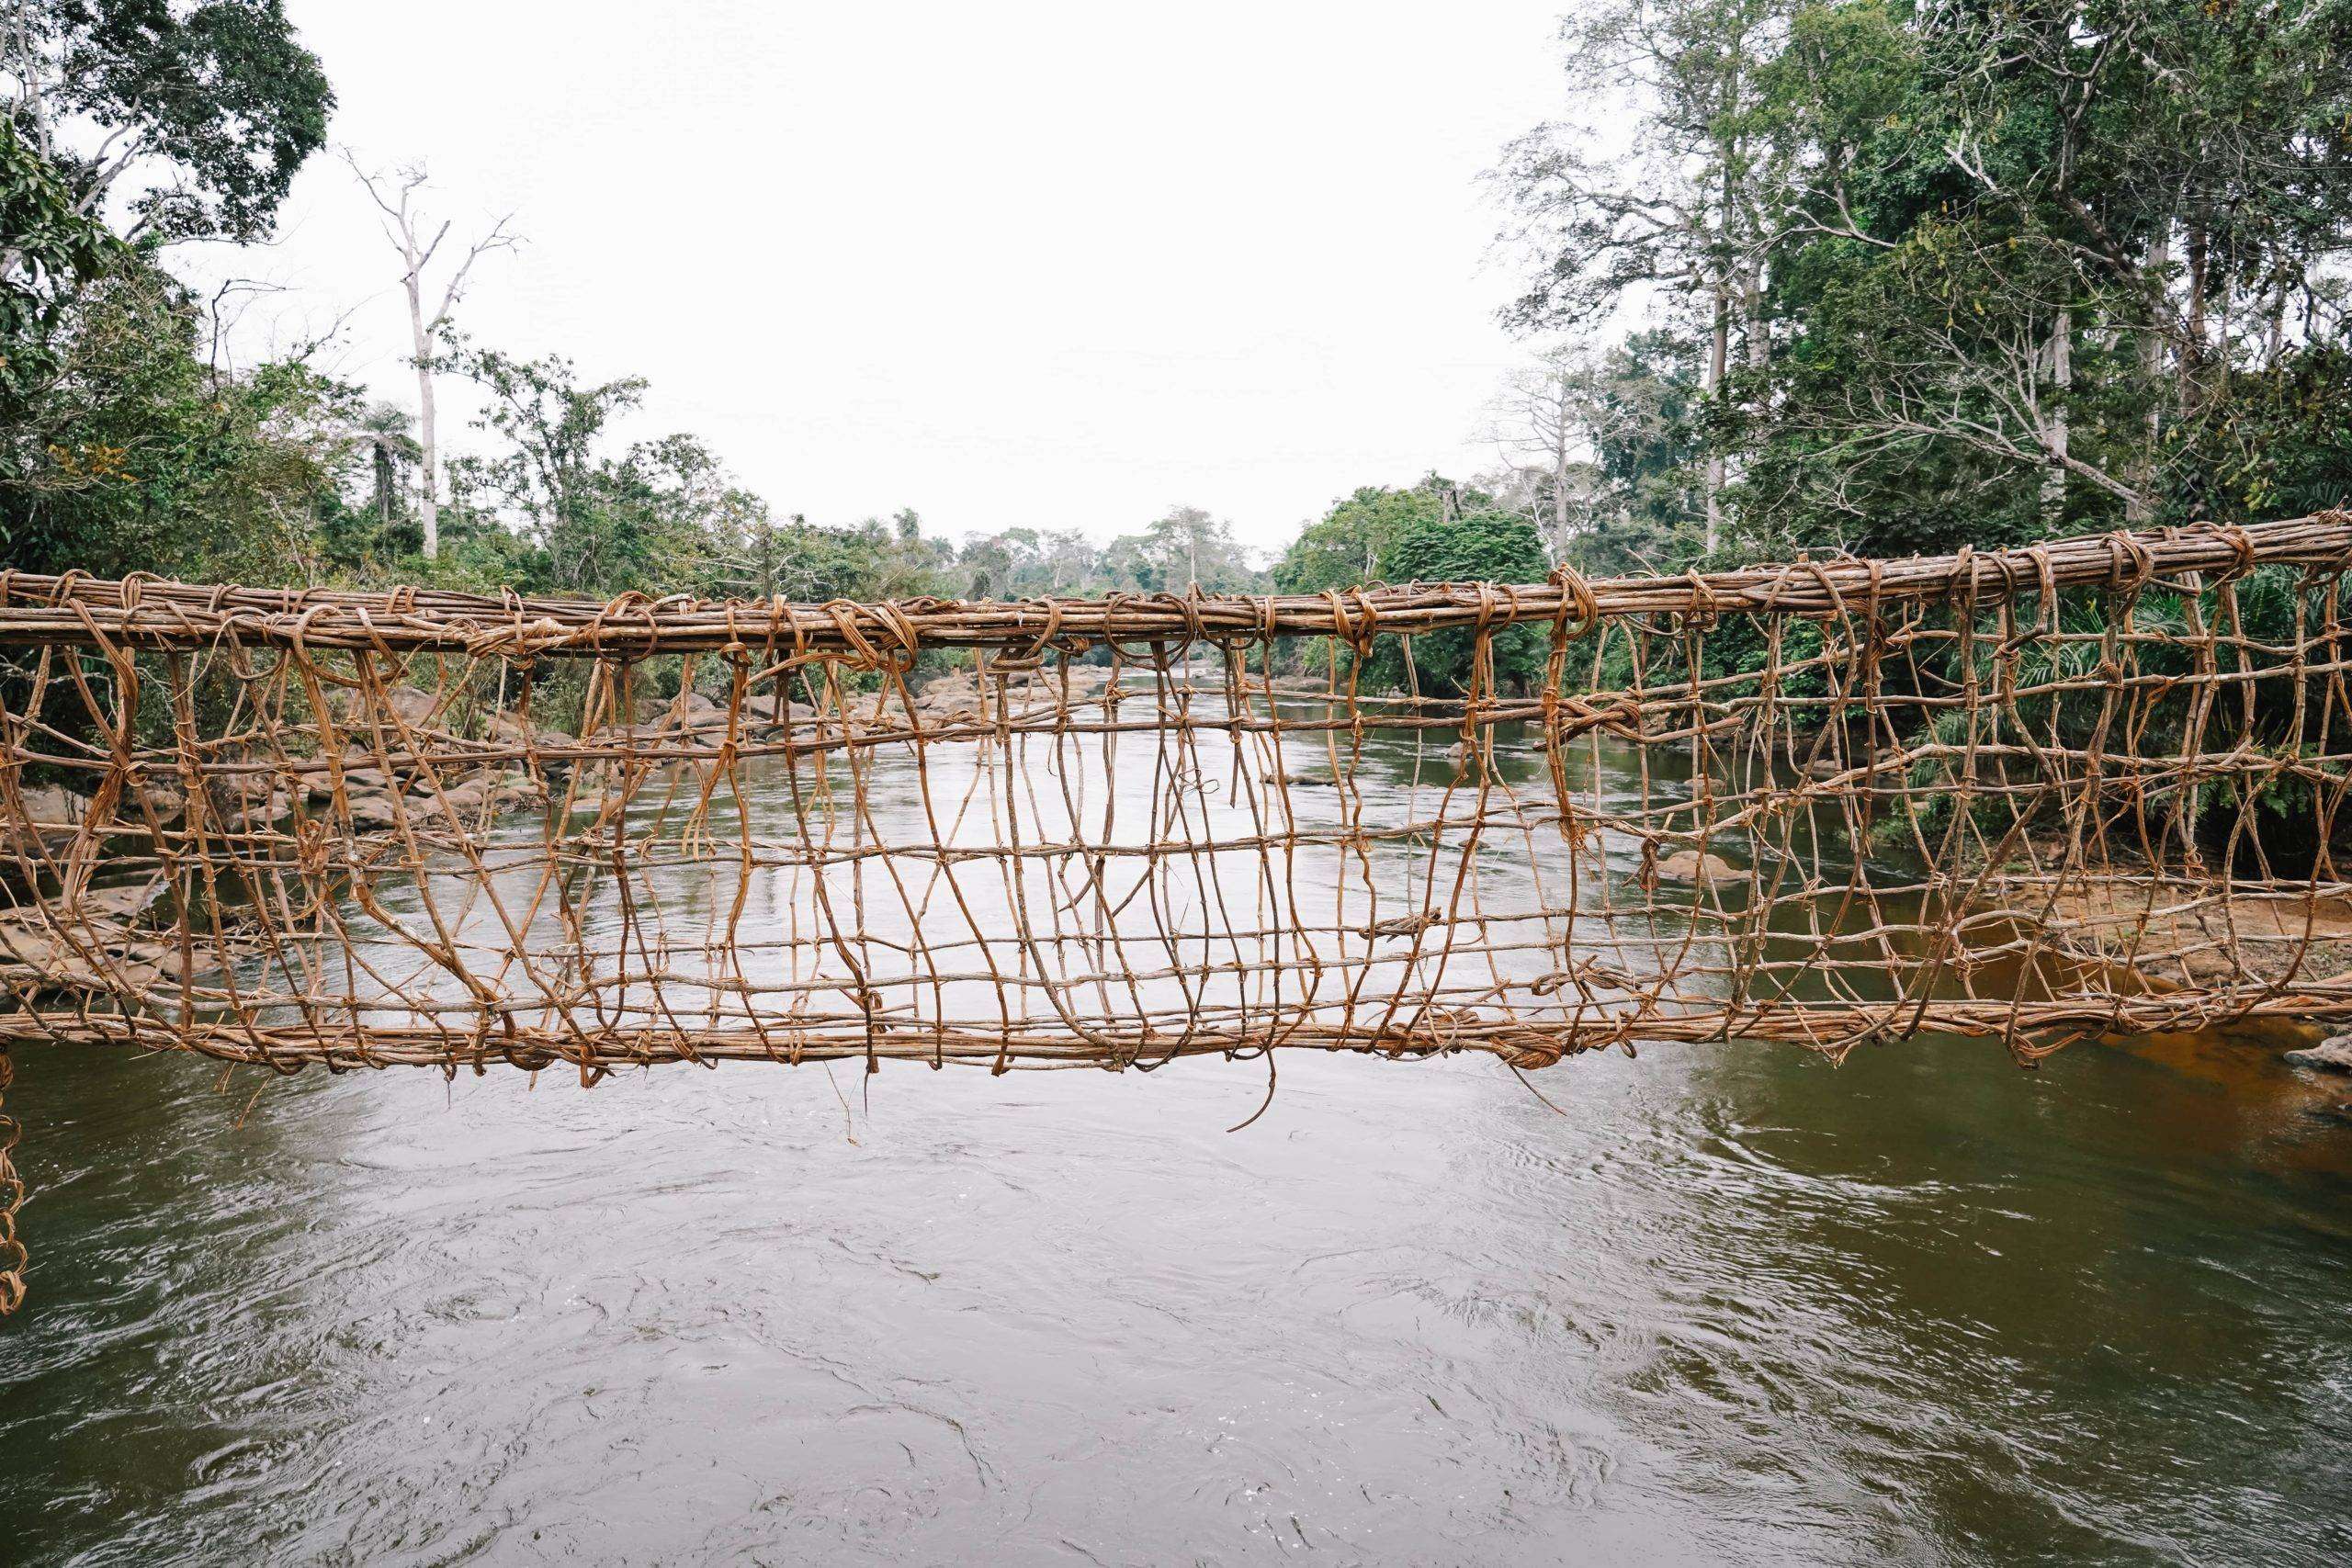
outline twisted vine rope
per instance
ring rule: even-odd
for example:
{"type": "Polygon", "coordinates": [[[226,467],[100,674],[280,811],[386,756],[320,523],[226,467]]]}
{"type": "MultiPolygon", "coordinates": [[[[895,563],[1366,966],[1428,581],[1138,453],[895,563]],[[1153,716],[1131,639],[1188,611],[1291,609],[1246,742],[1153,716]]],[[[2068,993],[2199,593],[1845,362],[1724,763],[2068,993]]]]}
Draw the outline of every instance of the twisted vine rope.
{"type": "MultiPolygon", "coordinates": [[[[1928,1030],[1999,1038],[2029,1063],[2083,1034],[2198,1029],[2252,1017],[2352,1017],[2352,890],[2333,861],[2334,825],[2352,769],[2341,595],[2352,517],[2336,513],[2278,525],[2120,534],[1909,560],[1820,560],[1684,577],[1368,587],[1324,595],[813,604],[283,590],[0,574],[0,1090],[11,1043],[160,1047],[274,1067],[571,1066],[586,1084],[622,1066],[755,1060],[1152,1068],[1181,1056],[1317,1049],[1408,1058],[1480,1050],[1521,1068],[1636,1041],[1782,1040],[1828,1055],[1928,1030]]],[[[10,1122],[0,1119],[0,1308],[22,1293],[10,1122]]]]}
{"type": "MultiPolygon", "coordinates": [[[[28,1257],[16,1232],[17,1218],[25,1195],[25,1187],[11,1157],[21,1133],[19,1122],[0,1109],[0,1317],[13,1313],[25,1298],[24,1269],[28,1257]]],[[[5,1105],[6,1092],[13,1084],[13,1063],[9,1052],[0,1048],[0,1107],[5,1105]]]]}

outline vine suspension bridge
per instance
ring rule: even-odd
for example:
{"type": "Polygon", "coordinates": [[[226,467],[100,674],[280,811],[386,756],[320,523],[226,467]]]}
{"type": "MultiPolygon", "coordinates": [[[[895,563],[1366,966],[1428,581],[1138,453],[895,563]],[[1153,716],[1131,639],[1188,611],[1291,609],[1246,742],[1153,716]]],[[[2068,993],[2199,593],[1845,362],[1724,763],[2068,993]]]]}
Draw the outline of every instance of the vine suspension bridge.
{"type": "MultiPolygon", "coordinates": [[[[0,1089],[17,1043],[168,1049],[268,1066],[612,1069],[661,1063],[856,1061],[1146,1069],[1200,1054],[1265,1059],[1271,1095],[1279,1048],[1416,1057],[1478,1050],[1521,1070],[1639,1041],[1775,1040],[1828,1055],[1925,1031],[1998,1038],[2028,1063],[2078,1037],[2352,1015],[2352,893],[2330,849],[2352,770],[2352,696],[2341,607],[2352,513],[2289,522],[2119,534],[1928,558],[1820,560],[1684,577],[1371,587],[1311,596],[832,604],[277,590],[0,574],[0,1089]]],[[[0,1117],[0,1312],[23,1295],[13,1122],[0,1117]]]]}

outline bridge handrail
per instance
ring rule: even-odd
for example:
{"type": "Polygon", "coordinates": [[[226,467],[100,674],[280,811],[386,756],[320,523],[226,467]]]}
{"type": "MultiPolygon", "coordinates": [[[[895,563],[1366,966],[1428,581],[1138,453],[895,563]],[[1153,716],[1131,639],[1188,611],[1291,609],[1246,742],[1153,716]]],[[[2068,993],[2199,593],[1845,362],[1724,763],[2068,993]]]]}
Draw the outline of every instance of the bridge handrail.
{"type": "Polygon", "coordinates": [[[2192,574],[2231,574],[2270,564],[2329,572],[2352,569],[2352,511],[2245,525],[2210,525],[2090,535],[2016,547],[1915,558],[1804,559],[1712,572],[1588,580],[1565,568],[1543,584],[1452,582],[1364,586],[1319,594],[1146,594],[997,601],[917,598],[868,604],[627,594],[612,600],[402,588],[388,592],[194,584],[149,576],[112,579],[0,570],[0,646],[117,646],[151,650],[194,650],[227,640],[332,649],[503,656],[629,657],[763,646],[818,652],[867,647],[1030,649],[1120,642],[1346,637],[1531,623],[1587,626],[1597,619],[1694,613],[1826,614],[1869,603],[1996,599],[2102,584],[2121,590],[2192,574]]]}

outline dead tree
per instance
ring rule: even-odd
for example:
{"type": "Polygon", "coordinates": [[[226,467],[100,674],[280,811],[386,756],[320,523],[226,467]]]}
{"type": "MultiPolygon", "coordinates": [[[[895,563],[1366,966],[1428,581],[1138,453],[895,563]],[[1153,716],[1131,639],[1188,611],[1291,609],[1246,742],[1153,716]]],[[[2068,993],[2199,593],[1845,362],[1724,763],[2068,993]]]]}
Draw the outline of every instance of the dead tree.
{"type": "Polygon", "coordinates": [[[402,282],[412,335],[412,360],[417,376],[420,509],[424,558],[435,559],[438,549],[438,475],[434,346],[448,325],[475,263],[486,253],[513,246],[517,238],[507,231],[513,214],[499,217],[485,235],[474,242],[448,276],[436,305],[427,311],[425,273],[450,231],[452,222],[444,219],[428,240],[423,237],[431,221],[419,210],[413,197],[428,182],[423,164],[405,164],[393,177],[368,172],[347,148],[342,155],[385,217],[386,232],[403,263],[402,282]]]}

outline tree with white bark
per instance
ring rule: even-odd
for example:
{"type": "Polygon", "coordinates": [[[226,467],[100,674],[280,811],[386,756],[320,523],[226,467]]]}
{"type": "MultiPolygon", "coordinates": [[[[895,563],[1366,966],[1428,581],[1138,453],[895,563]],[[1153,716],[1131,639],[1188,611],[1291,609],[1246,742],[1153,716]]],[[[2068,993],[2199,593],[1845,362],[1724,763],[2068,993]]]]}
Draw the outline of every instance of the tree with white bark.
{"type": "Polygon", "coordinates": [[[1509,373],[1489,406],[1486,434],[1518,482],[1510,488],[1523,492],[1529,515],[1537,525],[1554,558],[1566,559],[1577,537],[1593,525],[1594,503],[1603,482],[1599,465],[1599,443],[1619,412],[1603,395],[1601,355],[1591,344],[1556,346],[1530,365],[1509,373]]]}
{"type": "Polygon", "coordinates": [[[418,197],[430,182],[422,164],[407,164],[390,174],[367,170],[349,148],[341,150],[345,162],[383,216],[384,230],[401,263],[401,283],[410,328],[411,359],[417,381],[417,475],[424,557],[430,561],[439,551],[439,469],[435,376],[438,355],[476,264],[486,254],[513,247],[518,239],[509,229],[513,214],[500,217],[458,257],[455,254],[436,292],[426,276],[450,234],[454,221],[444,219],[436,225],[424,212],[418,197]]]}
{"type": "MultiPolygon", "coordinates": [[[[1793,6],[1786,0],[1609,0],[1562,22],[1570,96],[1587,111],[1578,118],[1545,124],[1511,143],[1498,174],[1514,219],[1506,241],[1538,258],[1530,288],[1505,312],[1508,321],[1527,332],[1589,328],[1616,317],[1629,302],[1660,297],[1668,314],[1691,321],[1705,344],[1701,391],[1713,402],[1727,398],[1735,363],[1759,372],[1768,361],[1767,268],[1782,220],[1773,143],[1758,125],[1759,73],[1778,50],[1793,6]],[[1615,145],[1625,124],[1634,127],[1629,146],[1615,145]]],[[[1718,447],[1704,458],[1705,549],[1721,544],[1730,458],[1718,447]]]]}

